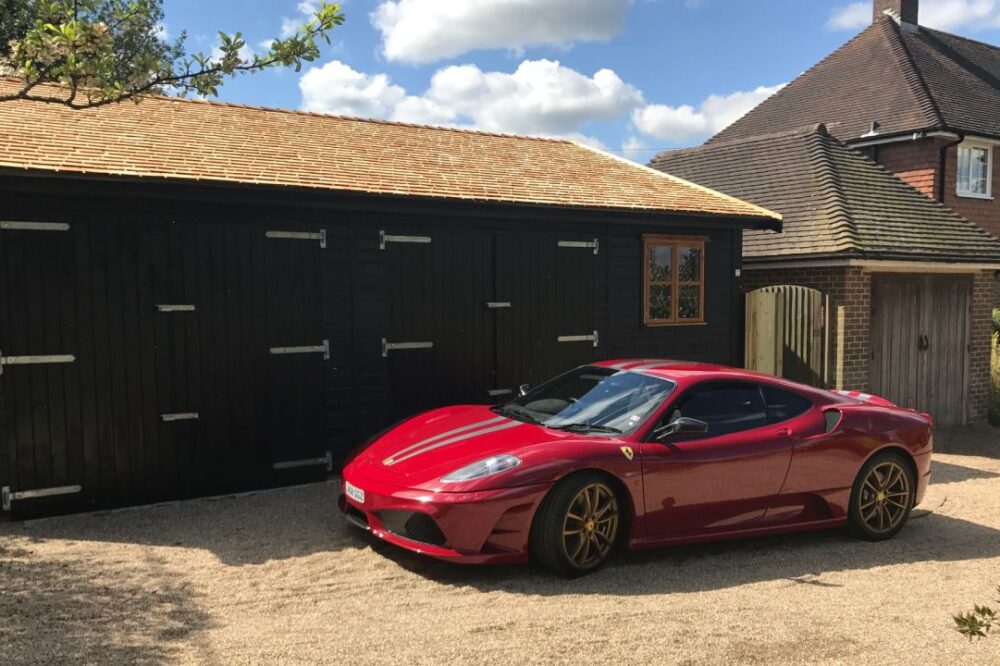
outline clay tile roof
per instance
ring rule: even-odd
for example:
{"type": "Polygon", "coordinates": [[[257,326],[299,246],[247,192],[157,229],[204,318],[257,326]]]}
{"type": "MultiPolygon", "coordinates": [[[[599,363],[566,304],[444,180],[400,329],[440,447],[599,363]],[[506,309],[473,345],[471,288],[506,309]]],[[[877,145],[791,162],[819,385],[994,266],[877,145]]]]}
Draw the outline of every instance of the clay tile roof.
{"type": "Polygon", "coordinates": [[[743,140],[711,143],[698,148],[664,153],[653,160],[653,167],[668,170],[777,211],[784,215],[784,233],[749,231],[744,235],[744,256],[749,259],[831,256],[884,259],[983,262],[1000,260],[1000,241],[969,221],[921,193],[862,154],[831,137],[822,125],[810,129],[743,140]]]}
{"type": "Polygon", "coordinates": [[[845,142],[860,140],[870,130],[873,122],[880,123],[879,134],[884,136],[926,130],[951,130],[1000,138],[1000,47],[917,26],[900,25],[889,16],[884,16],[710,141],[732,141],[757,135],[788,131],[811,124],[825,123],[833,135],[845,142]]]}
{"type": "MultiPolygon", "coordinates": [[[[79,112],[59,105],[24,101],[0,103],[0,168],[167,179],[200,180],[321,189],[346,192],[611,209],[634,209],[746,219],[765,227],[780,227],[780,217],[769,211],[570,141],[505,135],[151,96],[138,104],[124,103],[79,112]]],[[[0,78],[0,91],[13,89],[18,81],[0,78]]]]}

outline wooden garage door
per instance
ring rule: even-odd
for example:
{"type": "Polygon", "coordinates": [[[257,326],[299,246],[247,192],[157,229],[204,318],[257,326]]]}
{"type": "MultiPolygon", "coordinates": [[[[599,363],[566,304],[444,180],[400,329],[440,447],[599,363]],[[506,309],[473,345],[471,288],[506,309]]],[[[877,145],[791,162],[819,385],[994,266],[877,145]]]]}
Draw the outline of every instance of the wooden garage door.
{"type": "Polygon", "coordinates": [[[871,336],[872,358],[870,379],[872,391],[902,406],[930,413],[939,425],[958,425],[966,422],[967,383],[971,281],[968,277],[936,276],[911,277],[907,276],[877,276],[873,279],[871,336]]]}
{"type": "Polygon", "coordinates": [[[389,394],[391,416],[398,418],[437,406],[460,403],[486,404],[510,400],[520,384],[535,384],[595,358],[599,341],[595,326],[594,299],[597,245],[593,237],[536,233],[514,234],[436,233],[421,229],[399,227],[382,232],[386,272],[388,325],[383,344],[390,380],[389,394]]]}
{"type": "Polygon", "coordinates": [[[495,374],[493,312],[488,305],[493,295],[493,239],[489,235],[470,233],[437,234],[421,230],[395,228],[386,232],[383,245],[389,322],[383,337],[383,354],[388,365],[390,413],[393,420],[437,406],[450,404],[487,402],[486,389],[493,384],[495,374]]]}
{"type": "MultiPolygon", "coordinates": [[[[600,340],[595,326],[594,285],[598,248],[595,238],[575,235],[526,234],[496,237],[496,300],[510,307],[497,311],[497,389],[514,392],[521,384],[536,385],[566,371],[595,359],[600,340]]],[[[507,394],[501,398],[509,399],[514,396],[507,394]]]]}

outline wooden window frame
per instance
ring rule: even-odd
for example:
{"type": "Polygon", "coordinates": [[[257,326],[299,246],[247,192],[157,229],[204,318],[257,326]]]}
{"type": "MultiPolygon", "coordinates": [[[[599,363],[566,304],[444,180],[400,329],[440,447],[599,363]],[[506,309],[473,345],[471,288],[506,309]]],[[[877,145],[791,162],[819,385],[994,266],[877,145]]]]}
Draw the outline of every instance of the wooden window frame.
{"type": "Polygon", "coordinates": [[[648,327],[689,326],[705,325],[705,282],[706,246],[710,241],[709,237],[695,236],[643,235],[643,325],[648,327]],[[652,286],[668,284],[661,282],[652,283],[649,259],[651,247],[671,247],[672,256],[671,267],[671,319],[655,319],[651,317],[650,296],[652,286]],[[701,254],[699,281],[680,282],[679,275],[678,247],[690,247],[699,249],[701,254]],[[699,303],[699,319],[682,319],[678,318],[680,286],[700,286],[699,303]]]}

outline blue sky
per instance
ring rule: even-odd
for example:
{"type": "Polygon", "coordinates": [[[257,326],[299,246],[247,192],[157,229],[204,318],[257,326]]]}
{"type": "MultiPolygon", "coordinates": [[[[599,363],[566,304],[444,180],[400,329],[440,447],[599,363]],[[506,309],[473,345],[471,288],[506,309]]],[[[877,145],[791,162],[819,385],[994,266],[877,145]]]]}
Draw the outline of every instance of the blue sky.
{"type": "MultiPolygon", "coordinates": [[[[300,72],[273,71],[228,82],[220,92],[223,101],[519,133],[572,137],[645,162],[656,150],[698,144],[849,39],[870,21],[871,1],[829,0],[348,0],[342,3],[347,20],[320,59],[300,72]]],[[[314,0],[164,0],[166,30],[171,37],[186,29],[190,50],[210,50],[217,30],[242,31],[252,49],[303,20],[314,0]]],[[[992,43],[1000,43],[1000,0],[921,0],[921,23],[992,43]]]]}

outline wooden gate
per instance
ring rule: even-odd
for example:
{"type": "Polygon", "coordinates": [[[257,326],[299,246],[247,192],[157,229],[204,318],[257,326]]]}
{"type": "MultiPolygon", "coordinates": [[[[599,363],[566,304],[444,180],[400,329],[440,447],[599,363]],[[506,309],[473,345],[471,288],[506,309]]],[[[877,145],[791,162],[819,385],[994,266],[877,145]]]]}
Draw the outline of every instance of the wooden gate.
{"type": "Polygon", "coordinates": [[[870,385],[873,392],[902,406],[930,413],[939,425],[960,425],[966,422],[970,292],[971,280],[965,276],[875,276],[872,285],[872,309],[870,385]]]}
{"type": "Polygon", "coordinates": [[[746,368],[813,385],[821,385],[825,382],[826,344],[826,329],[824,299],[823,294],[816,290],[798,286],[783,285],[766,287],[746,295],[746,368]]]}

